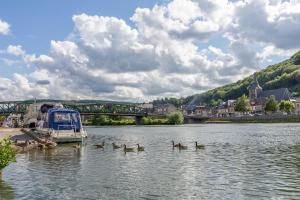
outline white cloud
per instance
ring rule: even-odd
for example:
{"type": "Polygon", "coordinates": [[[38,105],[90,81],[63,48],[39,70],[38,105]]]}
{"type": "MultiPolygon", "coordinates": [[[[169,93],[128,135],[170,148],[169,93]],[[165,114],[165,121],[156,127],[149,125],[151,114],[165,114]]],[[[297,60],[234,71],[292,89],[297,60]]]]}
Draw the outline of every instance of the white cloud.
{"type": "Polygon", "coordinates": [[[7,53],[17,56],[20,56],[25,55],[26,52],[23,50],[21,45],[9,45],[7,48],[7,53]]]}
{"type": "MultiPolygon", "coordinates": [[[[32,96],[70,99],[79,98],[115,99],[130,100],[139,98],[152,99],[161,96],[179,96],[202,92],[215,87],[238,80],[261,68],[260,64],[274,56],[288,56],[300,47],[298,40],[300,33],[299,25],[300,21],[299,2],[256,0],[235,1],[221,0],[174,0],[161,5],[156,5],[152,8],[137,8],[131,19],[135,25],[131,26],[123,20],[115,17],[111,17],[83,14],[73,16],[74,30],[65,41],[51,41],[49,53],[45,55],[30,55],[25,53],[21,46],[12,46],[9,51],[15,55],[22,55],[26,64],[30,65],[35,71],[31,74],[25,76],[18,74],[11,79],[4,79],[11,91],[19,92],[18,97],[28,98],[32,96]],[[19,87],[23,91],[18,91],[19,87]]],[[[2,91],[3,95],[12,95],[2,91]]]]}
{"type": "Polygon", "coordinates": [[[6,35],[10,33],[10,25],[6,22],[0,19],[0,34],[6,35]]]}

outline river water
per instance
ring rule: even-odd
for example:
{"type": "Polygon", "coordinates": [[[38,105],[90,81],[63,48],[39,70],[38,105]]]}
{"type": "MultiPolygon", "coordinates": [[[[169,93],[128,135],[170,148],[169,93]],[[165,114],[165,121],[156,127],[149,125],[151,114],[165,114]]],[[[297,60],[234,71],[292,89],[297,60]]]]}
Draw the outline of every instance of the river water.
{"type": "Polygon", "coordinates": [[[87,128],[89,137],[81,149],[75,149],[70,145],[64,145],[52,150],[43,151],[37,150],[24,154],[18,155],[17,162],[12,164],[4,170],[3,180],[0,184],[0,195],[5,199],[129,199],[271,199],[300,199],[300,124],[203,124],[199,125],[169,126],[139,126],[117,127],[87,128]],[[112,142],[132,147],[139,143],[145,147],[145,152],[129,152],[125,153],[121,150],[112,150],[112,142]],[[188,150],[180,150],[172,148],[171,140],[188,145],[188,150]],[[195,150],[194,141],[206,145],[205,150],[195,150]],[[104,150],[97,149],[92,145],[103,142],[107,143],[104,150]]]}

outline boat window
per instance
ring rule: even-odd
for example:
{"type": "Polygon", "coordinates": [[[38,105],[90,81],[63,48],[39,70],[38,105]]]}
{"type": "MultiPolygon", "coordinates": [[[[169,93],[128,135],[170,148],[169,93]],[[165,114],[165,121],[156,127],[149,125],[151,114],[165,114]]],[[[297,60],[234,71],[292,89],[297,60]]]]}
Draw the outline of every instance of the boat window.
{"type": "Polygon", "coordinates": [[[77,114],[76,113],[72,113],[72,118],[74,122],[77,122],[78,121],[77,114]]]}
{"type": "Polygon", "coordinates": [[[71,120],[71,118],[70,113],[55,113],[54,116],[54,121],[57,122],[67,122],[71,120]]]}

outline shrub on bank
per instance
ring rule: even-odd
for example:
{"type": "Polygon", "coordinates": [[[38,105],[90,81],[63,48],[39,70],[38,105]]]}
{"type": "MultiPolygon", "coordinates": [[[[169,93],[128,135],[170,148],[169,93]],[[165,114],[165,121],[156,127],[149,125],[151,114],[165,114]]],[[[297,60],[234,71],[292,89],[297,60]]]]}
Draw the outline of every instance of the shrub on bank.
{"type": "Polygon", "coordinates": [[[135,120],[134,119],[126,118],[118,118],[110,117],[103,115],[99,115],[101,116],[96,116],[91,120],[91,124],[89,125],[95,125],[99,126],[108,125],[133,125],[135,124],[135,120]]]}
{"type": "Polygon", "coordinates": [[[167,120],[169,124],[174,125],[183,124],[184,122],[184,117],[182,113],[183,112],[176,111],[178,112],[173,112],[167,116],[167,120]]]}
{"type": "Polygon", "coordinates": [[[168,124],[168,123],[167,119],[157,119],[150,117],[143,117],[141,122],[142,122],[143,125],[164,125],[168,124]]]}
{"type": "Polygon", "coordinates": [[[2,170],[12,162],[15,162],[16,160],[16,153],[14,149],[13,149],[11,145],[12,145],[10,140],[8,139],[4,139],[0,141],[0,179],[1,177],[2,170]]]}

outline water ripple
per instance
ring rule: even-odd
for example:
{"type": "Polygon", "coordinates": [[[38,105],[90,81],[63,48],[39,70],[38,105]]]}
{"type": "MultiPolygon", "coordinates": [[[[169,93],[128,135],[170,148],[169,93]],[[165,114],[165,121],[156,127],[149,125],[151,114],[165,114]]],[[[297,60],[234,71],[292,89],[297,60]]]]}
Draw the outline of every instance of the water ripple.
{"type": "Polygon", "coordinates": [[[300,199],[300,136],[298,132],[300,125],[292,124],[222,124],[216,125],[183,126],[169,127],[165,126],[145,127],[88,128],[89,137],[85,146],[78,150],[73,149],[71,145],[63,145],[54,150],[36,151],[18,155],[18,162],[12,164],[4,170],[4,183],[0,184],[0,195],[8,194],[17,199],[271,199],[300,199]],[[145,146],[145,152],[129,152],[125,154],[122,150],[112,150],[112,142],[136,147],[137,142],[145,146]],[[171,140],[188,145],[188,149],[180,151],[172,148],[171,140]],[[195,140],[206,145],[205,150],[195,150],[195,140]],[[93,144],[102,143],[103,140],[106,144],[104,150],[95,148],[93,144]]]}

